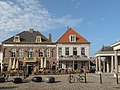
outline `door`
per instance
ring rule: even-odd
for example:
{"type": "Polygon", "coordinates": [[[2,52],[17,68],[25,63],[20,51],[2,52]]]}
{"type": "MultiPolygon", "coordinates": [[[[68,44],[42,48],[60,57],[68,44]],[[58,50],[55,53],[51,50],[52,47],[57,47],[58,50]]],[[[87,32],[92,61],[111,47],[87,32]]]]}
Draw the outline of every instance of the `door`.
{"type": "Polygon", "coordinates": [[[74,64],[74,70],[77,70],[78,68],[77,61],[75,61],[74,64]]]}
{"type": "Polygon", "coordinates": [[[29,64],[31,65],[28,65],[28,74],[32,74],[33,70],[33,64],[29,64]]]}

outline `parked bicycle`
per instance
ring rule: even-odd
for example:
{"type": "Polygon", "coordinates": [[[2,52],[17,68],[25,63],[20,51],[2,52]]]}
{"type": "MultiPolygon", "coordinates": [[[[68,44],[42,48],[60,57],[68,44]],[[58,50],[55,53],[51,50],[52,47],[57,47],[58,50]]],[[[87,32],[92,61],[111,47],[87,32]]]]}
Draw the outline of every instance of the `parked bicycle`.
{"type": "Polygon", "coordinates": [[[75,81],[83,83],[83,82],[87,82],[86,81],[85,79],[86,79],[85,75],[81,75],[79,74],[78,76],[72,75],[70,72],[68,79],[69,83],[74,83],[75,81]]]}

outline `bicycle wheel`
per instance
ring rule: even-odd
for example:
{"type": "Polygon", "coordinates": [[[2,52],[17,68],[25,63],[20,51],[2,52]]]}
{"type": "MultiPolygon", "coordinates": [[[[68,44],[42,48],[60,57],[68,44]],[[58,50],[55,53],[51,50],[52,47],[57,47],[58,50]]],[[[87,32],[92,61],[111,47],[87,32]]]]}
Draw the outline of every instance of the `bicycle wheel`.
{"type": "Polygon", "coordinates": [[[80,82],[82,83],[85,82],[85,77],[80,76],[79,81],[80,82]]]}
{"type": "Polygon", "coordinates": [[[75,78],[73,76],[69,76],[68,79],[69,83],[74,83],[75,82],[75,78]]]}

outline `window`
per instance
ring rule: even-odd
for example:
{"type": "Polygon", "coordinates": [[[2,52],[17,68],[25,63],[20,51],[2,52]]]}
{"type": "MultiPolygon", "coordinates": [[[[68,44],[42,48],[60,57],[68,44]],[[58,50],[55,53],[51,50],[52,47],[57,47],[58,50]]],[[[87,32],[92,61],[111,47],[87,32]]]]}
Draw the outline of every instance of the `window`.
{"type": "Polygon", "coordinates": [[[71,35],[69,36],[70,42],[76,42],[76,36],[75,35],[71,35]]]}
{"type": "Polygon", "coordinates": [[[65,50],[65,55],[69,55],[69,47],[66,47],[65,50]]]}
{"type": "Polygon", "coordinates": [[[73,55],[77,55],[77,47],[73,47],[73,55]]]}
{"type": "Polygon", "coordinates": [[[69,62],[66,62],[66,68],[68,69],[70,67],[69,62]]]}
{"type": "Polygon", "coordinates": [[[16,57],[16,49],[11,49],[11,57],[16,57]]]}
{"type": "Polygon", "coordinates": [[[14,36],[14,42],[20,42],[20,37],[18,36],[14,36]]]}
{"type": "Polygon", "coordinates": [[[59,64],[59,68],[62,68],[62,62],[60,60],[59,64]]]}
{"type": "Polygon", "coordinates": [[[81,63],[81,68],[84,68],[85,64],[85,62],[83,60],[81,63]]]}
{"type": "Polygon", "coordinates": [[[40,48],[39,51],[39,57],[43,57],[43,49],[40,48]]]}
{"type": "Polygon", "coordinates": [[[62,47],[58,47],[58,56],[61,56],[62,54],[62,47]]]}
{"type": "Polygon", "coordinates": [[[81,55],[85,55],[85,48],[83,46],[81,49],[81,55]]]}
{"type": "Polygon", "coordinates": [[[34,51],[31,47],[28,51],[28,56],[29,58],[34,57],[34,51]]]}
{"type": "Polygon", "coordinates": [[[23,57],[23,49],[19,49],[18,52],[18,57],[23,57]]]}
{"type": "Polygon", "coordinates": [[[36,42],[41,42],[41,36],[36,36],[36,42]]]}
{"type": "Polygon", "coordinates": [[[19,70],[23,70],[23,62],[19,62],[19,70]]]}
{"type": "Polygon", "coordinates": [[[46,57],[50,57],[50,49],[46,49],[45,54],[46,57]]]}

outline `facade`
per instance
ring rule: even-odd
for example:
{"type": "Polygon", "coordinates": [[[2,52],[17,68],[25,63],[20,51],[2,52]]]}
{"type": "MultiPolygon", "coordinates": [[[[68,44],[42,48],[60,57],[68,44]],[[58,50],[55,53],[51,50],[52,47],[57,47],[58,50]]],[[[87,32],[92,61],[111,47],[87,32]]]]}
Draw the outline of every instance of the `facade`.
{"type": "Polygon", "coordinates": [[[30,73],[45,69],[56,69],[56,65],[55,67],[56,61],[56,47],[55,43],[52,42],[52,36],[53,35],[49,34],[49,39],[47,38],[39,32],[38,31],[34,31],[31,27],[29,31],[24,31],[6,40],[2,42],[2,51],[4,52],[3,55],[3,62],[4,66],[8,71],[12,69],[15,70],[17,70],[19,67],[19,70],[22,70],[24,66],[25,67],[27,68],[27,72],[30,73]],[[18,64],[19,62],[19,66],[18,64]]]}
{"type": "Polygon", "coordinates": [[[85,65],[87,69],[89,69],[90,61],[90,42],[89,42],[84,38],[76,32],[71,28],[69,28],[58,40],[56,43],[57,47],[57,68],[60,69],[72,69],[74,70],[83,69],[83,68],[85,65]]]}
{"type": "Polygon", "coordinates": [[[110,45],[112,46],[104,46],[97,52],[95,56],[96,56],[96,72],[106,72],[110,73],[108,72],[112,73],[116,73],[120,72],[120,41],[116,42],[117,43],[110,45]]]}

